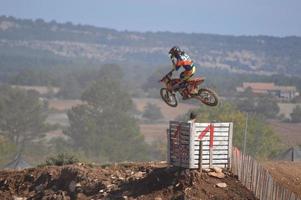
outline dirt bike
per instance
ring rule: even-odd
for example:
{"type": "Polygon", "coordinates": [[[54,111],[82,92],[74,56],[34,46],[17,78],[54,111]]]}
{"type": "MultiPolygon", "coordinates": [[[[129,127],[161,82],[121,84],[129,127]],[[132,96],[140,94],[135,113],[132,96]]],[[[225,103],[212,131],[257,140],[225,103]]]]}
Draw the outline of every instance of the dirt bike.
{"type": "Polygon", "coordinates": [[[172,72],[175,70],[173,69],[163,77],[160,81],[161,82],[166,86],[160,89],[160,94],[162,98],[166,104],[172,107],[176,107],[178,105],[178,101],[176,96],[176,92],[179,92],[183,99],[184,100],[190,99],[194,98],[199,100],[206,105],[211,106],[216,106],[218,103],[218,98],[216,93],[212,90],[208,88],[199,88],[199,85],[204,82],[205,78],[203,77],[196,78],[190,79],[184,83],[185,85],[186,86],[176,91],[173,90],[173,86],[180,83],[182,81],[179,79],[172,79],[172,72]]]}

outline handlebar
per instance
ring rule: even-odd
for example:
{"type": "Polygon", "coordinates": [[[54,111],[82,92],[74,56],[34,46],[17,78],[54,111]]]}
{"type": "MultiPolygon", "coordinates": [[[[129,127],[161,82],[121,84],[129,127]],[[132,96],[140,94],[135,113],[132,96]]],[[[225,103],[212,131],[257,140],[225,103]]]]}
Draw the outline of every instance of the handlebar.
{"type": "Polygon", "coordinates": [[[163,77],[159,82],[162,82],[167,76],[171,76],[172,74],[175,70],[176,69],[173,69],[170,71],[164,76],[163,77]]]}

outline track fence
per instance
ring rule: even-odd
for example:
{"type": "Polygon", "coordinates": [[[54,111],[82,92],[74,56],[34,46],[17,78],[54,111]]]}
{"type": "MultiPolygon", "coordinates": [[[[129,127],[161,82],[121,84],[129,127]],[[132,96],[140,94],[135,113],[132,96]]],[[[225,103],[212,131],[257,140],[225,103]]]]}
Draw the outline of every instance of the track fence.
{"type": "Polygon", "coordinates": [[[234,175],[237,175],[242,184],[255,194],[256,197],[262,200],[301,200],[299,196],[294,193],[290,191],[279,183],[274,181],[270,173],[259,163],[252,157],[248,155],[243,155],[237,148],[233,147],[232,155],[232,159],[231,170],[234,175]]]}

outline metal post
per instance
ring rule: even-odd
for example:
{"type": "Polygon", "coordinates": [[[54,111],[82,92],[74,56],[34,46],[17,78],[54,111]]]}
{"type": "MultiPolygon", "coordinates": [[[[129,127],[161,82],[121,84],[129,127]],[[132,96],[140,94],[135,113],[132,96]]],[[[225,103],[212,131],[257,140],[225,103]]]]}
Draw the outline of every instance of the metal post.
{"type": "Polygon", "coordinates": [[[171,140],[170,129],[168,129],[166,130],[167,138],[167,161],[170,166],[171,164],[171,153],[170,142],[171,140]]]}
{"type": "Polygon", "coordinates": [[[202,172],[202,156],[203,148],[202,141],[200,141],[199,144],[199,167],[198,165],[199,169],[199,172],[202,172]]]}
{"type": "Polygon", "coordinates": [[[245,126],[244,137],[243,152],[244,156],[246,154],[246,150],[247,136],[248,121],[248,113],[246,113],[246,121],[245,126]]]}
{"type": "Polygon", "coordinates": [[[214,132],[214,128],[213,124],[210,124],[210,137],[209,152],[209,167],[212,168],[213,164],[213,142],[214,132]]]}
{"type": "Polygon", "coordinates": [[[209,149],[209,167],[212,168],[212,164],[214,163],[212,163],[213,157],[213,147],[210,146],[209,149]]]}

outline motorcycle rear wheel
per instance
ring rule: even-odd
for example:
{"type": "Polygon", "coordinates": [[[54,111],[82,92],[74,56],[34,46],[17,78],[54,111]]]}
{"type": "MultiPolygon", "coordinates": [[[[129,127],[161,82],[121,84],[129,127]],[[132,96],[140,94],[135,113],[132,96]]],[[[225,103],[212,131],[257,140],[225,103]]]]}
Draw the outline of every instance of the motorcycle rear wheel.
{"type": "Polygon", "coordinates": [[[197,99],[198,99],[203,103],[206,105],[211,106],[216,106],[218,103],[218,97],[216,93],[212,90],[208,88],[201,88],[201,90],[200,88],[198,92],[197,99]]]}
{"type": "Polygon", "coordinates": [[[178,102],[175,94],[172,93],[165,88],[161,88],[160,91],[160,93],[161,97],[166,104],[172,107],[176,107],[178,104],[178,102]]]}

